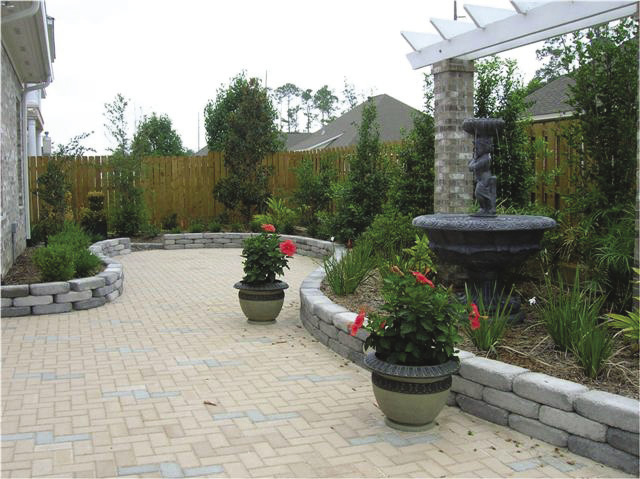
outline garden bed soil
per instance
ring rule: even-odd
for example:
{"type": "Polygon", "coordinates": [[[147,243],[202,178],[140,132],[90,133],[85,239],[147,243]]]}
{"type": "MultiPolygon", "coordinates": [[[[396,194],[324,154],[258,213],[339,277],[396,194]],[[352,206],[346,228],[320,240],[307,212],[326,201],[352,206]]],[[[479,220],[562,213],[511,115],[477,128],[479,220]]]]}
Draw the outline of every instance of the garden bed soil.
{"type": "MultiPolygon", "coordinates": [[[[496,347],[496,352],[490,354],[476,349],[469,339],[465,338],[459,348],[481,356],[487,357],[559,378],[579,383],[591,388],[638,399],[640,386],[640,374],[638,362],[638,352],[633,350],[632,345],[619,335],[614,338],[614,353],[609,359],[604,369],[597,379],[590,379],[584,375],[581,367],[576,361],[572,354],[558,350],[542,324],[537,321],[534,308],[524,301],[523,305],[524,319],[521,323],[513,324],[509,326],[501,343],[496,347]]],[[[368,312],[378,310],[384,303],[380,293],[382,281],[377,273],[359,285],[354,294],[341,297],[335,296],[325,281],[320,288],[328,298],[350,310],[356,312],[363,308],[368,312]]]]}

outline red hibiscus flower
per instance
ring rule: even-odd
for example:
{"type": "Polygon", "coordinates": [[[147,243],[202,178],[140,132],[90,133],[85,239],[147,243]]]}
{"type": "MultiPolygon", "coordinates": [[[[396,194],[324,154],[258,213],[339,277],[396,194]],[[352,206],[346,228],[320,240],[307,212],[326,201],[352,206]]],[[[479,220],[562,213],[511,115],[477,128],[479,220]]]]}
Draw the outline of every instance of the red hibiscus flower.
{"type": "Polygon", "coordinates": [[[365,318],[366,314],[364,309],[361,309],[355,319],[353,324],[351,326],[351,335],[354,336],[358,333],[357,332],[364,323],[365,318]]]}
{"type": "Polygon", "coordinates": [[[261,228],[263,231],[272,233],[276,231],[275,227],[271,224],[263,224],[262,223],[261,228]]]}
{"type": "Polygon", "coordinates": [[[280,243],[279,246],[280,251],[284,254],[289,257],[292,257],[295,253],[297,249],[296,245],[290,240],[286,240],[286,241],[280,243]]]}
{"type": "Polygon", "coordinates": [[[422,284],[428,284],[431,288],[435,287],[432,281],[429,280],[426,276],[421,273],[416,271],[412,271],[411,273],[413,274],[418,282],[422,284]]]}
{"type": "Polygon", "coordinates": [[[480,323],[479,319],[480,317],[478,308],[476,304],[474,303],[471,304],[472,310],[469,314],[469,318],[470,324],[472,330],[476,330],[480,328],[480,323]]]}
{"type": "Polygon", "coordinates": [[[384,321],[380,324],[379,329],[382,329],[380,330],[384,329],[386,325],[386,321],[384,321]]]}

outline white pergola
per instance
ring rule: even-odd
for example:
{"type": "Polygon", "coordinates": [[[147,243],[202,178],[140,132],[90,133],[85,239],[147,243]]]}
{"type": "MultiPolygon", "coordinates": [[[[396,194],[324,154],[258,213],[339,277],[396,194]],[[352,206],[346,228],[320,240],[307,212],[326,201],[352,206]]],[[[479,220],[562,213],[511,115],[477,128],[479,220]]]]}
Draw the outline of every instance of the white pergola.
{"type": "Polygon", "coordinates": [[[630,0],[510,0],[511,9],[486,7],[477,5],[463,5],[470,21],[462,21],[431,18],[431,23],[436,32],[400,32],[413,50],[407,57],[414,70],[433,65],[435,102],[436,149],[435,160],[434,211],[438,213],[458,213],[467,211],[472,199],[473,178],[468,170],[467,164],[472,155],[470,142],[461,128],[462,120],[473,116],[473,60],[582,29],[638,14],[638,2],[630,0]]]}
{"type": "Polygon", "coordinates": [[[503,9],[466,4],[464,8],[472,22],[466,22],[434,18],[429,20],[437,33],[400,32],[413,50],[407,57],[413,69],[419,69],[445,59],[456,58],[464,60],[473,60],[571,32],[636,14],[638,6],[638,1],[620,0],[556,0],[536,1],[510,0],[514,9],[503,9]]]}

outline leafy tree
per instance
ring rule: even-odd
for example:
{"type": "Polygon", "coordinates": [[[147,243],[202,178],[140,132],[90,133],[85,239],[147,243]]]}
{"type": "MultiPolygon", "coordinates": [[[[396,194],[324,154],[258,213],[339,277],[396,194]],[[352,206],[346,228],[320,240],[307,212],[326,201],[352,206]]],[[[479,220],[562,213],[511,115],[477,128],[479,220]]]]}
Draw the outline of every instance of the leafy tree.
{"type": "Polygon", "coordinates": [[[529,201],[529,192],[533,182],[533,169],[530,146],[527,132],[528,122],[522,120],[527,107],[525,98],[528,93],[517,70],[517,61],[510,59],[501,59],[496,56],[476,63],[475,106],[475,117],[503,118],[505,125],[494,146],[492,157],[492,173],[498,177],[497,192],[498,200],[504,202],[506,206],[525,206],[529,201]]]}
{"type": "Polygon", "coordinates": [[[313,97],[313,106],[320,112],[321,122],[323,125],[329,122],[333,119],[333,112],[337,109],[338,98],[328,86],[329,85],[325,85],[318,90],[317,90],[313,97]]]}
{"type": "Polygon", "coordinates": [[[298,167],[294,169],[298,185],[293,194],[293,199],[300,209],[302,225],[307,227],[308,231],[311,236],[316,236],[319,224],[317,214],[321,211],[328,209],[331,202],[331,185],[337,178],[337,172],[333,158],[324,158],[320,160],[318,172],[314,171],[314,161],[309,158],[304,158],[298,167]]]}
{"type": "Polygon", "coordinates": [[[362,96],[356,92],[355,85],[348,82],[346,76],[344,79],[343,98],[344,96],[344,107],[343,114],[351,110],[357,106],[360,103],[362,96]]]}
{"type": "Polygon", "coordinates": [[[205,123],[207,130],[209,149],[214,150],[217,145],[224,154],[224,163],[228,170],[228,176],[220,180],[214,188],[214,196],[229,209],[239,208],[247,221],[251,218],[252,210],[256,207],[262,206],[269,196],[268,183],[270,170],[260,164],[266,155],[273,154],[281,148],[282,144],[276,123],[277,113],[273,107],[267,91],[256,77],[247,79],[243,73],[234,78],[229,86],[220,88],[215,102],[209,102],[205,110],[205,123]]]}
{"type": "Polygon", "coordinates": [[[291,83],[287,83],[275,89],[275,97],[280,102],[284,100],[286,103],[286,116],[282,119],[287,125],[287,132],[297,131],[298,122],[297,116],[301,106],[291,106],[291,102],[299,96],[301,91],[297,86],[291,83]]]}
{"type": "Polygon", "coordinates": [[[317,113],[314,113],[313,91],[311,89],[307,89],[300,92],[300,98],[305,119],[305,128],[306,132],[310,132],[311,126],[317,117],[317,113]]]}
{"type": "Polygon", "coordinates": [[[388,185],[388,161],[383,153],[379,138],[378,126],[376,122],[377,113],[375,103],[369,100],[363,108],[362,119],[359,129],[359,138],[355,155],[351,156],[349,163],[350,167],[346,182],[339,184],[334,184],[332,196],[336,206],[336,212],[329,220],[331,229],[338,240],[343,241],[354,239],[364,231],[371,223],[376,215],[382,211],[382,206],[385,202],[388,185]]]}
{"type": "Polygon", "coordinates": [[[170,118],[166,115],[158,115],[154,112],[151,116],[145,116],[138,126],[133,138],[132,147],[134,154],[141,157],[146,156],[179,156],[185,153],[180,136],[173,128],[170,118]]]}
{"type": "Polygon", "coordinates": [[[413,128],[403,140],[398,151],[398,171],[392,176],[391,185],[389,189],[389,201],[398,211],[415,216],[433,212],[434,196],[435,125],[433,115],[433,81],[431,76],[424,74],[424,90],[425,104],[424,111],[414,115],[413,122],[413,128]]]}
{"type": "Polygon", "coordinates": [[[536,70],[534,77],[544,82],[548,82],[554,79],[567,74],[575,68],[573,58],[562,53],[569,47],[570,39],[568,35],[564,35],[546,40],[541,48],[536,51],[536,56],[538,61],[546,61],[542,68],[536,70]]]}
{"type": "Polygon", "coordinates": [[[142,226],[146,223],[143,190],[139,185],[141,174],[141,158],[131,153],[128,140],[126,114],[128,102],[121,94],[117,94],[113,102],[105,104],[105,127],[116,144],[115,148],[111,148],[112,154],[109,160],[109,167],[111,171],[110,180],[115,190],[115,203],[111,212],[111,223],[117,235],[128,236],[133,236],[137,234],[142,226]]]}

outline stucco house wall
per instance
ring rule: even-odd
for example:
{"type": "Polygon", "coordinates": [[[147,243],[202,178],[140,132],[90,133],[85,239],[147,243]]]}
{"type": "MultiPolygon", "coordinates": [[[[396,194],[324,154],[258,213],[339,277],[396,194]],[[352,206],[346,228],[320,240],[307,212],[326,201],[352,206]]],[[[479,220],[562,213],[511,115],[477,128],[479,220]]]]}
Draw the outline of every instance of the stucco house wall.
{"type": "Polygon", "coordinates": [[[15,259],[26,248],[26,236],[24,216],[25,203],[24,198],[21,164],[22,147],[21,143],[23,123],[21,116],[23,109],[21,84],[7,53],[3,45],[1,61],[1,141],[0,145],[1,165],[1,196],[0,200],[1,232],[1,274],[3,278],[15,259]]]}

